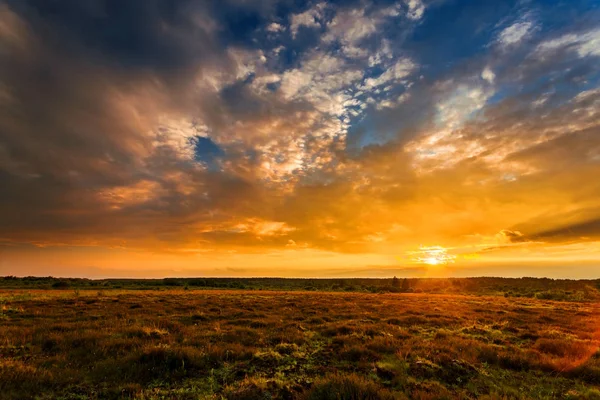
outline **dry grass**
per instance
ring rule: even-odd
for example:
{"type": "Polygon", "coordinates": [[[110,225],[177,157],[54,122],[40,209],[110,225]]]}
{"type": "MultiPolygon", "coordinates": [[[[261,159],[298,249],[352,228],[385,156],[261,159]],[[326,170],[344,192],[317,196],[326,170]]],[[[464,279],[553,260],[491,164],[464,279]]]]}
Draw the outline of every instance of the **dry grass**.
{"type": "Polygon", "coordinates": [[[2,308],[0,324],[0,399],[52,398],[227,399],[304,398],[309,399],[433,399],[450,398],[525,399],[600,398],[600,304],[594,303],[557,302],[538,299],[419,294],[378,294],[299,292],[173,290],[169,291],[27,291],[1,291],[2,308]]]}

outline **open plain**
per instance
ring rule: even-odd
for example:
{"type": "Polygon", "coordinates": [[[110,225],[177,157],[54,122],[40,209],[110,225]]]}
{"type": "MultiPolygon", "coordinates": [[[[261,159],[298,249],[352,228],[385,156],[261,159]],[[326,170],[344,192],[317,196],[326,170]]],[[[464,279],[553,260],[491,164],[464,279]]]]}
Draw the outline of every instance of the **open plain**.
{"type": "Polygon", "coordinates": [[[4,399],[100,399],[121,398],[154,399],[269,399],[273,398],[342,399],[600,399],[600,304],[593,302],[554,301],[530,298],[413,293],[389,294],[222,290],[169,290],[5,290],[0,293],[0,397],[4,399]]]}

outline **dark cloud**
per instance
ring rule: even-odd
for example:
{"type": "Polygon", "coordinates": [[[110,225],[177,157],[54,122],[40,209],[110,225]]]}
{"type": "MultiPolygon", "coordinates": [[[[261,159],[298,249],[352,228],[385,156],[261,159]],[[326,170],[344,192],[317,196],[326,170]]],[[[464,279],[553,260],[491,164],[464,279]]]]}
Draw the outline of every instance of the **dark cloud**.
{"type": "Polygon", "coordinates": [[[536,238],[552,241],[561,241],[586,240],[594,240],[600,238],[600,218],[585,221],[553,229],[538,232],[533,235],[536,238]]]}
{"type": "Polygon", "coordinates": [[[514,227],[523,233],[521,237],[529,241],[568,243],[597,240],[600,236],[600,209],[595,207],[590,208],[580,208],[570,212],[552,213],[548,213],[532,219],[514,227]]]}
{"type": "Polygon", "coordinates": [[[172,1],[155,0],[147,1],[129,1],[125,3],[112,0],[58,1],[30,0],[26,1],[8,1],[11,6],[32,28],[35,34],[44,38],[47,45],[68,53],[88,57],[101,63],[138,70],[150,69],[163,73],[179,73],[189,68],[196,67],[198,62],[209,61],[219,48],[215,45],[213,33],[216,27],[210,16],[207,3],[184,0],[172,1]]]}
{"type": "Polygon", "coordinates": [[[523,233],[522,233],[518,231],[506,230],[501,230],[499,234],[504,238],[506,238],[509,242],[516,243],[526,242],[528,240],[523,233]]]}
{"type": "MultiPolygon", "coordinates": [[[[167,24],[192,17],[163,3],[139,5],[140,13],[112,2],[33,3],[2,7],[2,63],[0,67],[0,81],[4,96],[0,126],[0,173],[3,183],[3,193],[0,199],[1,236],[17,240],[43,242],[93,242],[130,240],[163,232],[165,236],[177,226],[171,241],[184,231],[191,236],[195,230],[181,222],[220,208],[224,214],[242,212],[256,199],[251,185],[239,178],[209,173],[182,159],[169,145],[160,145],[158,112],[181,112],[178,94],[186,95],[160,77],[173,72],[161,59],[165,57],[185,68],[198,66],[201,49],[189,47],[196,41],[206,46],[206,41],[201,37],[176,34],[164,37],[160,23],[164,11],[167,24]],[[123,36],[134,35],[133,42],[118,45],[123,36]],[[181,57],[168,53],[181,51],[181,57]]],[[[219,55],[204,53],[210,64],[219,55]]],[[[217,220],[229,217],[220,216],[207,219],[217,220]]]]}
{"type": "MultiPolygon", "coordinates": [[[[596,156],[600,151],[600,126],[592,126],[592,127],[578,131],[563,134],[550,140],[539,143],[520,151],[513,153],[507,157],[507,161],[513,161],[526,162],[537,167],[549,172],[559,170],[590,167],[597,169],[598,168],[596,156]]],[[[596,186],[593,182],[591,185],[596,186]]]]}

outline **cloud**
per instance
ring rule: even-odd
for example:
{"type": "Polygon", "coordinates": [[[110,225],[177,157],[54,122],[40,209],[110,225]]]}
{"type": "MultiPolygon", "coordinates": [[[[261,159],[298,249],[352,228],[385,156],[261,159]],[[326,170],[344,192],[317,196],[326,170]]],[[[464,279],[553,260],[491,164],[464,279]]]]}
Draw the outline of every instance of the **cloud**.
{"type": "Polygon", "coordinates": [[[365,9],[359,8],[357,9],[344,10],[338,13],[327,25],[328,31],[324,38],[325,41],[340,40],[345,46],[354,46],[363,39],[374,33],[377,28],[377,19],[368,17],[365,13],[365,9]]]}
{"type": "Polygon", "coordinates": [[[407,4],[408,6],[408,17],[415,20],[418,20],[422,18],[424,14],[425,8],[425,6],[421,0],[408,0],[407,4]]]}
{"type": "Polygon", "coordinates": [[[295,228],[288,226],[285,222],[271,221],[260,221],[252,219],[245,222],[237,224],[229,230],[236,232],[252,232],[259,237],[270,236],[285,235],[295,230],[295,228]]]}
{"type": "Polygon", "coordinates": [[[371,89],[382,85],[386,85],[392,83],[397,83],[402,79],[407,77],[416,67],[414,63],[409,59],[399,59],[396,63],[391,66],[381,74],[375,78],[372,77],[365,79],[364,87],[367,89],[371,89]]]}
{"type": "Polygon", "coordinates": [[[459,85],[450,93],[448,97],[442,100],[438,105],[438,114],[439,124],[450,130],[456,129],[475,113],[480,110],[485,106],[486,102],[493,92],[477,85],[467,86],[469,85],[459,85]]]}
{"type": "Polygon", "coordinates": [[[600,238],[600,218],[590,220],[581,222],[535,233],[536,238],[554,241],[558,240],[562,241],[567,240],[567,241],[580,240],[591,240],[600,238]]]}
{"type": "Polygon", "coordinates": [[[571,211],[553,211],[545,213],[529,220],[519,225],[519,229],[526,233],[522,236],[528,240],[534,240],[540,242],[559,243],[579,243],[589,241],[597,241],[600,237],[600,208],[596,206],[576,209],[571,211]]]}
{"type": "MultiPolygon", "coordinates": [[[[179,88],[179,79],[191,79],[199,69],[207,71],[229,55],[215,52],[205,64],[181,57],[183,69],[189,69],[189,74],[170,75],[170,66],[149,57],[135,62],[142,62],[151,70],[130,74],[131,68],[140,64],[128,64],[117,67],[111,62],[118,56],[109,42],[100,43],[96,50],[106,55],[102,62],[89,62],[87,50],[57,44],[59,28],[42,37],[36,31],[44,26],[53,26],[56,14],[43,23],[38,19],[44,17],[25,8],[22,16],[4,6],[1,17],[3,29],[11,33],[2,37],[6,58],[2,65],[2,85],[11,98],[10,106],[4,109],[0,133],[2,177],[8,192],[0,207],[3,223],[0,235],[17,240],[39,242],[103,243],[107,244],[127,242],[132,246],[148,246],[146,241],[179,236],[184,240],[196,230],[191,226],[155,230],[168,219],[206,219],[199,210],[213,208],[213,202],[218,202],[226,214],[243,213],[243,206],[230,196],[229,190],[242,189],[249,201],[255,192],[241,180],[225,176],[213,176],[194,163],[185,141],[185,131],[174,131],[173,126],[165,126],[160,116],[166,114],[177,115],[186,109],[179,98],[187,94],[179,88]],[[27,209],[27,215],[14,214],[18,203],[27,209]],[[49,233],[58,228],[62,233],[49,233]]],[[[68,24],[63,27],[71,41],[68,24]]],[[[80,40],[94,36],[86,32],[80,40]]],[[[190,137],[198,133],[190,128],[190,137]]]]}
{"type": "Polygon", "coordinates": [[[153,0],[146,2],[136,2],[118,7],[109,7],[99,1],[93,1],[88,4],[70,3],[62,3],[50,8],[45,3],[32,0],[21,2],[10,2],[12,9],[29,22],[32,33],[41,37],[51,45],[65,51],[78,52],[88,51],[90,57],[96,56],[101,57],[104,63],[129,69],[146,68],[165,74],[184,71],[195,66],[208,53],[218,53],[219,49],[213,39],[217,26],[208,16],[209,10],[201,4],[189,2],[183,2],[174,7],[171,13],[162,13],[160,2],[153,0]]]}
{"type": "Polygon", "coordinates": [[[298,32],[301,27],[313,28],[317,28],[321,26],[321,21],[323,17],[323,12],[325,7],[325,3],[319,3],[313,7],[301,13],[293,14],[290,19],[290,30],[292,34],[292,37],[296,37],[298,32]]]}
{"type": "Polygon", "coordinates": [[[280,7],[270,2],[227,2],[227,7],[182,0],[164,8],[158,0],[107,9],[101,0],[50,7],[40,1],[11,2],[0,8],[0,172],[4,188],[0,204],[0,240],[42,246],[90,246],[179,253],[238,252],[322,251],[333,254],[388,256],[423,246],[481,245],[486,237],[494,245],[571,240],[583,242],[594,236],[598,218],[597,210],[600,191],[596,183],[600,158],[598,73],[595,65],[597,28],[574,31],[571,21],[546,32],[543,12],[515,21],[511,14],[484,19],[495,6],[483,4],[466,15],[481,13],[482,19],[448,21],[445,6],[415,1],[388,5],[368,2],[349,4],[319,3],[308,8],[280,7]],[[463,41],[444,40],[462,29],[473,33],[463,41]],[[436,29],[442,19],[457,31],[436,29]]]}
{"type": "Polygon", "coordinates": [[[491,84],[493,84],[495,79],[495,74],[488,65],[483,70],[481,74],[481,77],[486,81],[491,84]]]}
{"type": "Polygon", "coordinates": [[[498,234],[499,240],[502,242],[516,243],[520,243],[526,241],[528,241],[527,240],[524,234],[518,231],[508,230],[501,230],[498,234]]]}
{"type": "Polygon", "coordinates": [[[561,51],[575,51],[579,57],[596,56],[600,56],[600,29],[593,29],[583,32],[566,34],[556,38],[544,41],[537,46],[536,50],[536,54],[542,57],[546,57],[554,53],[561,51]]]}
{"type": "Polygon", "coordinates": [[[529,36],[533,31],[535,27],[532,21],[525,20],[517,22],[509,26],[502,30],[498,36],[497,40],[503,47],[513,46],[518,44],[529,36]]]}
{"type": "Polygon", "coordinates": [[[273,22],[267,26],[266,31],[273,33],[281,32],[285,30],[285,27],[280,24],[273,22]]]}
{"type": "MultiPolygon", "coordinates": [[[[347,57],[360,59],[369,57],[369,51],[365,49],[363,43],[372,36],[376,36],[377,32],[396,17],[400,16],[400,12],[398,6],[393,6],[386,8],[371,8],[363,7],[342,9],[338,11],[331,21],[327,22],[327,30],[321,39],[326,43],[331,44],[339,43],[342,50],[347,57]]],[[[389,42],[382,41],[382,52],[389,54],[389,42]]]]}

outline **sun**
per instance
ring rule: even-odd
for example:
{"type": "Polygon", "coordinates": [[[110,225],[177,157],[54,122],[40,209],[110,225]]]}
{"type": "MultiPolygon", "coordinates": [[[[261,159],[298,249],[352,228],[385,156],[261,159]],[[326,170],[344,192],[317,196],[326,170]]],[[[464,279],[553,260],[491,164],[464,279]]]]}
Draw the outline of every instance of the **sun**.
{"type": "Polygon", "coordinates": [[[438,265],[442,263],[443,262],[439,259],[435,257],[427,257],[429,258],[424,258],[422,261],[422,263],[432,265],[438,265]]]}
{"type": "Polygon", "coordinates": [[[455,262],[456,256],[448,253],[448,249],[441,246],[421,246],[418,251],[409,252],[413,261],[419,264],[424,264],[432,266],[438,266],[447,264],[455,262]]]}

